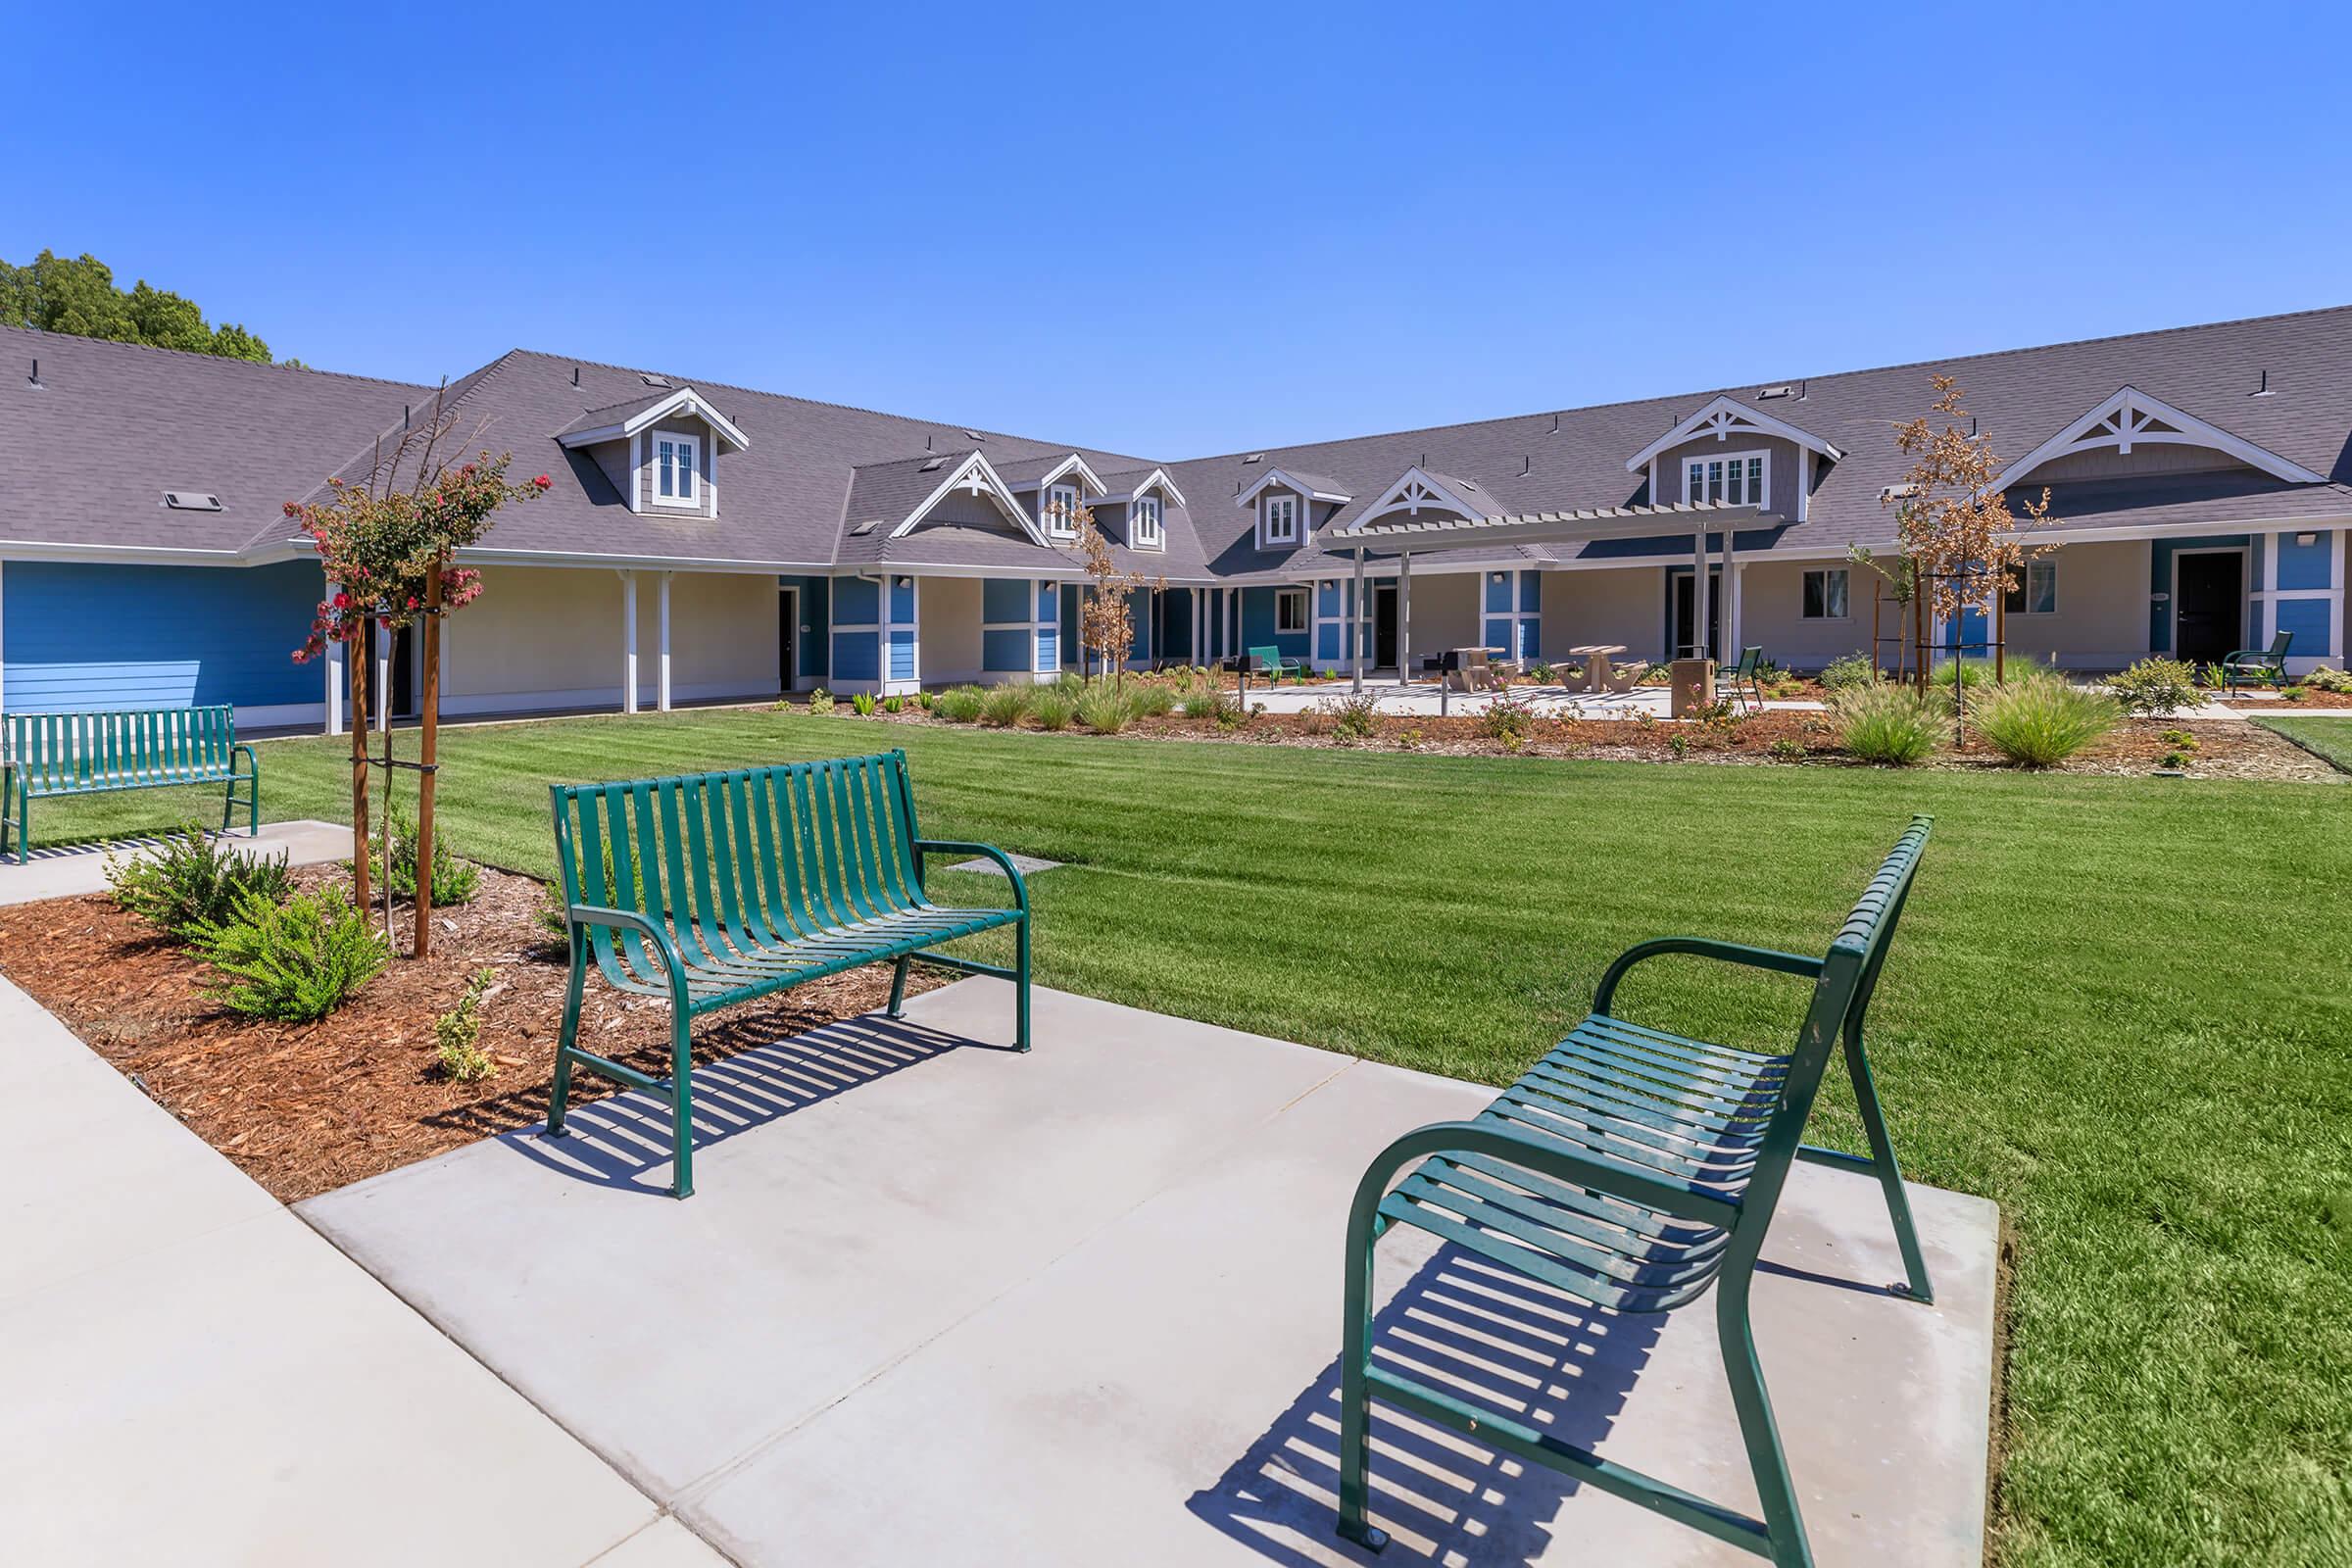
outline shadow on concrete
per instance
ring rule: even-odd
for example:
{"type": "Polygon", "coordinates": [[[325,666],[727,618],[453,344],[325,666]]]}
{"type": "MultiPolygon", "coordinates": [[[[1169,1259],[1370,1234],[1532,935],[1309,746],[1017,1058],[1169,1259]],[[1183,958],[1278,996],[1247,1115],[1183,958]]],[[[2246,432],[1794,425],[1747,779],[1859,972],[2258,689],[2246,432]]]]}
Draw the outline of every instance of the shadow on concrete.
{"type": "MultiPolygon", "coordinates": [[[[960,1049],[986,1049],[975,1042],[903,1019],[869,1014],[696,1064],[693,1069],[694,1148],[698,1152],[866,1084],[960,1049]]],[[[596,1185],[666,1197],[672,1153],[669,1105],[652,1096],[634,1091],[572,1106],[566,1113],[566,1137],[546,1139],[544,1124],[501,1134],[500,1142],[542,1165],[596,1185]]]]}
{"type": "MultiPolygon", "coordinates": [[[[1554,1518],[1579,1483],[1396,1411],[1376,1398],[1371,1433],[1373,1516],[1394,1538],[1378,1557],[1343,1541],[1336,1532],[1341,1371],[1336,1358],[1212,1488],[1188,1499],[1188,1511],[1282,1568],[1308,1568],[1333,1562],[1459,1564],[1466,1568],[1535,1563],[1551,1545],[1554,1518]]],[[[1664,1325],[1662,1315],[1619,1317],[1457,1250],[1445,1249],[1414,1273],[1375,1319],[1374,1355],[1407,1376],[1588,1448],[1597,1447],[1617,1418],[1664,1325]]]]}

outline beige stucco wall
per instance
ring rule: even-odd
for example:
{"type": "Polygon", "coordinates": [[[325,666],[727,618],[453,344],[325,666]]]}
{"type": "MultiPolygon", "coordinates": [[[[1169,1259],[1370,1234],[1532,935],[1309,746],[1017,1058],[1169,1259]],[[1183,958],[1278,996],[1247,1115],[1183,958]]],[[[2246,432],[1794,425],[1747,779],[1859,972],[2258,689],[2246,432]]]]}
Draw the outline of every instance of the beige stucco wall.
{"type": "Polygon", "coordinates": [[[1659,658],[1664,643],[1664,568],[1652,566],[1544,571],[1542,588],[1542,646],[1546,659],[1565,660],[1577,645],[1617,644],[1627,648],[1626,660],[1659,658]]]}
{"type": "Polygon", "coordinates": [[[921,681],[927,685],[980,680],[983,661],[982,619],[984,587],[978,578],[927,577],[920,580],[917,623],[921,681]]]}
{"type": "MultiPolygon", "coordinates": [[[[1740,643],[1763,648],[1765,655],[1783,667],[1816,669],[1837,658],[1868,650],[1871,642],[1873,574],[1865,568],[1833,562],[1788,562],[1762,561],[1740,565],[1740,643]],[[1845,569],[1848,576],[1848,616],[1838,619],[1805,619],[1802,614],[1802,575],[1807,569],[1845,569]]],[[[1884,631],[1890,636],[1897,631],[1890,603],[1884,631]]],[[[1891,647],[1884,658],[1891,664],[1891,647]]]]}
{"type": "MultiPolygon", "coordinates": [[[[444,687],[453,711],[590,706],[618,702],[623,669],[622,583],[613,569],[492,566],[483,569],[483,595],[477,603],[449,618],[444,687]]],[[[776,689],[778,594],[773,576],[679,572],[671,577],[671,667],[673,700],[763,695],[776,689]]],[[[638,643],[640,702],[649,706],[658,698],[660,639],[659,572],[639,573],[638,643]]]]}
{"type": "Polygon", "coordinates": [[[2151,545],[2146,541],[2071,544],[2051,553],[2058,568],[2057,612],[2049,616],[2008,614],[2003,632],[2009,651],[2054,661],[2067,667],[2118,669],[2146,655],[2150,618],[2151,545]]]}
{"type": "Polygon", "coordinates": [[[1422,658],[1450,649],[1483,646],[1478,609],[1481,574],[1474,572],[1434,573],[1415,570],[1410,585],[1410,639],[1415,665],[1422,658]]]}

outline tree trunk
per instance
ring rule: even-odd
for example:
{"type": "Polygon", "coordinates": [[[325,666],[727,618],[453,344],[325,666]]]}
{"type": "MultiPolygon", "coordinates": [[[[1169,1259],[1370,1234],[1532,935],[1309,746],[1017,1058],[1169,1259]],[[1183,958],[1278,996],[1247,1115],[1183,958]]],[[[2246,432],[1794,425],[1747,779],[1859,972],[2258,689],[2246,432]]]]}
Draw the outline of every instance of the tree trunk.
{"type": "Polygon", "coordinates": [[[345,645],[351,681],[349,719],[352,749],[352,807],[354,841],[353,869],[355,906],[365,912],[369,901],[368,769],[367,748],[368,666],[367,638],[364,631],[345,645]]]}
{"type": "Polygon", "coordinates": [[[417,822],[414,955],[420,959],[429,956],[431,926],[438,703],[440,623],[443,594],[441,566],[437,564],[428,568],[425,612],[421,619],[420,762],[417,822]]]}

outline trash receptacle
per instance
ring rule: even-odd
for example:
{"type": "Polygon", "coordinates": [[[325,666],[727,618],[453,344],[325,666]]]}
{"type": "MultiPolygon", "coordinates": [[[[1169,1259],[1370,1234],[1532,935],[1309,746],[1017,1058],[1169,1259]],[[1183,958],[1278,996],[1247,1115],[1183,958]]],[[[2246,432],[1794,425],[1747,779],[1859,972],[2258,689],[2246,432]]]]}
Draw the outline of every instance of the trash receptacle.
{"type": "Polygon", "coordinates": [[[1670,663],[1670,717],[1684,718],[1709,707],[1716,701],[1714,680],[1716,668],[1715,661],[1704,659],[1677,659],[1670,663]]]}

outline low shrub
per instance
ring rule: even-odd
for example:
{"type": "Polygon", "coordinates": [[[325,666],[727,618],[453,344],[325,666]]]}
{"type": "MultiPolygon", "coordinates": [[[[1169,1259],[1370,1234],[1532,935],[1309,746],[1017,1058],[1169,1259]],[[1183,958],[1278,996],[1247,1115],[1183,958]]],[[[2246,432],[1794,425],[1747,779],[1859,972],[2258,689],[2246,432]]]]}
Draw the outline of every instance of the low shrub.
{"type": "Polygon", "coordinates": [[[1069,694],[1055,687],[1048,687],[1037,690],[1030,703],[1030,713],[1040,729],[1050,731],[1063,731],[1069,727],[1076,714],[1077,701],[1069,694]]]}
{"type": "Polygon", "coordinates": [[[1547,662],[1539,661],[1528,666],[1527,677],[1531,682],[1542,685],[1550,685],[1556,683],[1556,672],[1553,666],[1547,662]]]}
{"type": "Polygon", "coordinates": [[[2309,689],[2299,685],[2292,685],[2281,689],[2278,695],[2282,701],[2289,703],[2299,703],[2308,699],[2309,689]]]}
{"type": "Polygon", "coordinates": [[[193,947],[220,974],[223,983],[206,993],[207,998],[237,1013],[284,1022],[307,1023],[327,1016],[383,968],[389,956],[384,942],[339,886],[314,893],[295,895],[281,905],[252,892],[241,893],[228,919],[201,922],[189,932],[193,947]]]}
{"type": "Polygon", "coordinates": [[[1236,694],[1210,683],[1193,687],[1182,699],[1182,710],[1187,717],[1222,721],[1239,705],[1236,694]]]}
{"type": "Polygon", "coordinates": [[[980,718],[986,695],[978,686],[961,685],[939,694],[934,702],[933,712],[937,717],[953,723],[967,724],[975,722],[980,718]]]}
{"type": "MultiPolygon", "coordinates": [[[[1929,679],[1930,688],[1948,700],[1961,674],[1965,672],[1965,696],[1973,704],[1981,694],[1988,693],[1996,686],[1994,662],[1986,658],[1969,658],[1959,661],[1946,661],[1933,666],[1929,679]]],[[[2009,655],[2001,662],[2001,681],[2011,683],[2042,677],[2061,678],[2052,666],[2026,655],[2009,655]]]]}
{"type": "Polygon", "coordinates": [[[1777,760],[1788,761],[1801,760],[1806,754],[1804,746],[1794,738],[1784,736],[1772,742],[1768,749],[1769,755],[1777,760]]]}
{"type": "Polygon", "coordinates": [[[2200,685],[2212,691],[2224,692],[2231,688],[2229,672],[2219,663],[2207,663],[2199,667],[2196,678],[2200,685]]]}
{"type": "Polygon", "coordinates": [[[2149,658],[2138,661],[2107,682],[2107,691],[2124,712],[2135,716],[2161,717],[2200,706],[2202,700],[2196,688],[2197,674],[2187,662],[2168,658],[2149,658]]]}
{"type": "Polygon", "coordinates": [[[1105,682],[1092,686],[1078,700],[1075,710],[1078,721],[1097,734],[1116,734],[1124,730],[1132,720],[1134,711],[1125,693],[1105,682]]]}
{"type": "Polygon", "coordinates": [[[811,714],[830,714],[835,709],[835,700],[828,690],[819,687],[811,692],[808,699],[808,710],[811,714]]]}
{"type": "Polygon", "coordinates": [[[1652,662],[1645,667],[1636,683],[1642,686],[1664,686],[1671,684],[1671,668],[1669,664],[1661,662],[1652,662]]]}
{"type": "Polygon", "coordinates": [[[103,870],[115,905],[147,920],[174,939],[184,939],[197,924],[228,918],[240,895],[251,893],[273,905],[282,902],[292,890],[288,857],[283,851],[273,858],[243,855],[191,820],[156,853],[119,858],[109,850],[103,870]]]}
{"type": "Polygon", "coordinates": [[[1030,710],[1034,695],[1026,685],[1001,684],[987,689],[980,706],[980,721],[987,726],[1003,728],[1015,726],[1030,710]]]}
{"type": "Polygon", "coordinates": [[[2339,694],[2352,695],[2352,673],[2323,665],[2315,668],[2302,678],[2302,684],[2313,689],[2339,694]]]}
{"type": "MultiPolygon", "coordinates": [[[[432,903],[442,908],[469,903],[478,894],[480,878],[478,868],[454,857],[446,831],[436,831],[431,871],[432,903]]],[[[388,884],[396,897],[414,900],[417,884],[416,821],[405,807],[395,806],[391,811],[389,829],[388,884]]]]}
{"type": "Polygon", "coordinates": [[[1514,746],[1533,734],[1538,716],[1532,704],[1525,700],[1505,694],[1497,694],[1478,716],[1478,732],[1488,738],[1498,739],[1514,746]]]}
{"type": "Polygon", "coordinates": [[[934,696],[931,692],[925,691],[917,694],[917,702],[920,709],[927,712],[934,707],[934,696]]]}
{"type": "Polygon", "coordinates": [[[2178,751],[2186,752],[2193,752],[2199,749],[2200,743],[2193,733],[2182,728],[2167,728],[2159,736],[2167,745],[2178,751]]]}
{"type": "Polygon", "coordinates": [[[860,692],[854,695],[852,701],[853,710],[859,716],[872,716],[877,710],[877,701],[875,695],[869,692],[860,692]]]}
{"type": "Polygon", "coordinates": [[[2064,760],[2110,731],[2121,718],[2116,703],[2104,695],[2048,675],[2034,675],[1995,687],[1974,707],[1974,724],[1984,740],[2009,760],[2028,767],[2045,767],[2064,760]]]}
{"type": "Polygon", "coordinates": [[[481,1001],[496,980],[496,970],[485,966],[474,973],[455,1009],[435,1019],[436,1054],[444,1075],[457,1083],[473,1083],[487,1078],[496,1072],[495,1060],[479,1045],[481,1001]]]}
{"type": "Polygon", "coordinates": [[[1668,736],[1669,750],[1675,759],[1680,760],[1688,756],[1690,742],[1689,732],[1678,730],[1668,736]]]}
{"type": "Polygon", "coordinates": [[[1172,712],[1176,705],[1176,694],[1164,683],[1146,681],[1129,686],[1127,693],[1131,712],[1138,717],[1159,716],[1172,712]]]}
{"type": "Polygon", "coordinates": [[[1876,683],[1879,677],[1874,660],[1867,654],[1857,652],[1832,661],[1824,666],[1820,676],[1822,686],[1831,693],[1876,683]]]}
{"type": "Polygon", "coordinates": [[[1833,695],[1832,710],[1840,746],[1858,760],[1885,765],[1909,766],[1925,760],[1937,751],[1944,719],[1936,702],[1923,698],[1907,686],[1879,682],[1846,688],[1833,695]]]}
{"type": "Polygon", "coordinates": [[[1411,750],[1416,749],[1423,743],[1424,733],[1418,726],[1406,728],[1398,733],[1395,740],[1400,749],[1411,750]]]}
{"type": "Polygon", "coordinates": [[[1352,744],[1368,739],[1374,734],[1378,700],[1371,692],[1321,699],[1314,707],[1328,716],[1330,732],[1343,743],[1352,744]]]}
{"type": "Polygon", "coordinates": [[[896,714],[904,711],[906,699],[901,695],[893,694],[883,699],[882,708],[885,712],[896,714]]]}

